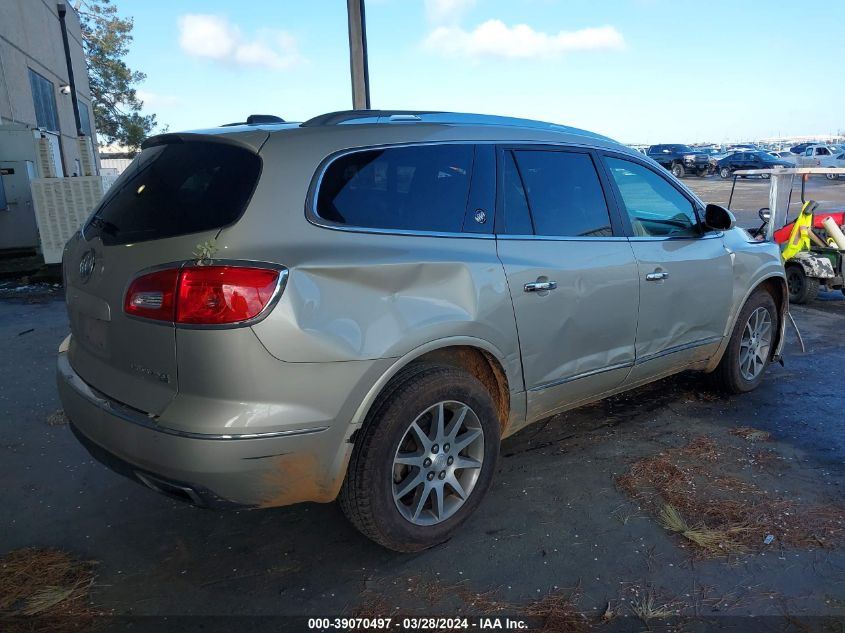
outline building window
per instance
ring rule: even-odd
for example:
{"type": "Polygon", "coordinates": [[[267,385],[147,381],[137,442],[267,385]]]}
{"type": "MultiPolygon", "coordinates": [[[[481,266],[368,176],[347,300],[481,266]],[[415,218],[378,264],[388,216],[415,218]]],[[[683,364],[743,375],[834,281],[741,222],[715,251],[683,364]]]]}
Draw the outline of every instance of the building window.
{"type": "Polygon", "coordinates": [[[79,109],[80,123],[81,131],[89,137],[93,137],[91,124],[89,111],[87,106],[79,101],[78,105],[79,109]]]}
{"type": "Polygon", "coordinates": [[[56,105],[54,84],[44,77],[31,69],[29,69],[29,74],[36,116],[36,122],[37,126],[55,132],[60,131],[56,105]]]}

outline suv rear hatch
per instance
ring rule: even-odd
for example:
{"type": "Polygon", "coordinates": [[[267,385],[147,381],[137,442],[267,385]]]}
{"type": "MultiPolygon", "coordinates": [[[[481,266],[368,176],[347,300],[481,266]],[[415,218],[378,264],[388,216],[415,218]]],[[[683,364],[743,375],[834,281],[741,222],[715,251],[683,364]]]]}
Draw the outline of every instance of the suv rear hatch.
{"type": "Polygon", "coordinates": [[[62,259],[72,338],[68,352],[70,364],[86,383],[115,400],[152,415],[160,414],[178,391],[175,326],[172,322],[129,316],[123,309],[128,287],[134,278],[158,268],[172,267],[196,258],[200,245],[215,237],[221,229],[239,221],[260,178],[261,160],[256,153],[267,136],[266,132],[251,132],[238,137],[242,142],[230,140],[230,135],[163,135],[146,141],[142,152],[116,181],[81,230],[68,242],[62,259]]]}

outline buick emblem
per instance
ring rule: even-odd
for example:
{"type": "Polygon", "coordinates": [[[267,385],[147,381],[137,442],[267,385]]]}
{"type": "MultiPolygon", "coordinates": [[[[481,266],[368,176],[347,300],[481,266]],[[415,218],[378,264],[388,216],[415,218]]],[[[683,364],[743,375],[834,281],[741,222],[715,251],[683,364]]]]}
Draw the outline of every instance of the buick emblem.
{"type": "Polygon", "coordinates": [[[92,249],[85,252],[80,259],[79,268],[79,278],[82,283],[87,283],[90,279],[94,271],[95,265],[95,251],[92,249]]]}

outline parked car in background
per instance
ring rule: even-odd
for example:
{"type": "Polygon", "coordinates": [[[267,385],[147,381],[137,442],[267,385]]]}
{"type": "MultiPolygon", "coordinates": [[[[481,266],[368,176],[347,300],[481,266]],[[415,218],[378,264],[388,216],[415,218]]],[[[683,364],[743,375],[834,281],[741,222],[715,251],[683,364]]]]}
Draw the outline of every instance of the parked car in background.
{"type": "MultiPolygon", "coordinates": [[[[806,147],[803,154],[797,157],[797,166],[802,167],[840,167],[842,162],[837,159],[842,156],[843,152],[836,146],[824,144],[819,144],[806,147]]],[[[825,177],[830,180],[836,180],[838,176],[835,174],[825,174],[825,177]]]]}
{"type": "Polygon", "coordinates": [[[767,153],[776,158],[788,162],[795,167],[796,161],[796,155],[791,152],[787,150],[781,150],[779,151],[770,151],[767,153]]]}
{"type": "MultiPolygon", "coordinates": [[[[726,179],[731,177],[735,171],[739,170],[754,169],[766,169],[791,167],[795,166],[791,162],[771,156],[768,152],[760,151],[755,151],[751,152],[735,152],[717,161],[716,166],[717,171],[721,178],[726,179]]],[[[760,177],[768,178],[768,174],[764,174],[760,177]]]]}
{"type": "MultiPolygon", "coordinates": [[[[845,168],[845,149],[843,152],[832,158],[825,166],[832,167],[845,168]]],[[[843,175],[831,174],[825,174],[825,177],[830,180],[834,180],[843,178],[843,175]]]]}
{"type": "Polygon", "coordinates": [[[661,144],[648,147],[646,154],[666,169],[672,172],[675,177],[680,178],[689,173],[704,177],[710,170],[709,154],[693,149],[687,145],[679,144],[661,144]]]}
{"type": "Polygon", "coordinates": [[[727,146],[727,153],[736,152],[745,152],[760,151],[761,148],[756,145],[752,144],[736,144],[727,146]]]}
{"type": "Polygon", "coordinates": [[[791,147],[789,151],[794,154],[803,154],[806,148],[814,143],[804,142],[806,143],[801,143],[795,146],[791,147]]]}
{"type": "Polygon", "coordinates": [[[442,112],[371,111],[332,112],[303,123],[258,123],[152,136],[64,249],[63,268],[71,334],[58,349],[58,391],[73,432],[95,457],[139,483],[197,505],[259,508],[339,499],[342,511],[362,533],[391,550],[418,551],[449,539],[477,509],[495,474],[501,439],[547,417],[688,369],[713,373],[715,382],[730,393],[749,392],[762,382],[767,365],[780,357],[788,301],[784,270],[777,244],[750,240],[727,209],[705,204],[671,175],[634,150],[590,132],[535,121],[442,112]]]}

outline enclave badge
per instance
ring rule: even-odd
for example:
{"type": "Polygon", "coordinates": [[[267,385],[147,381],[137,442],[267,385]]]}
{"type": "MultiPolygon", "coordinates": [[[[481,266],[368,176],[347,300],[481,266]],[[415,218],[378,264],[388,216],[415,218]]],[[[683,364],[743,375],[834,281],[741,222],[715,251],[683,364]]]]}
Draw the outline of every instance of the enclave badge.
{"type": "Polygon", "coordinates": [[[83,254],[79,263],[79,275],[81,283],[87,283],[93,274],[95,266],[95,253],[93,249],[90,249],[83,254]]]}

